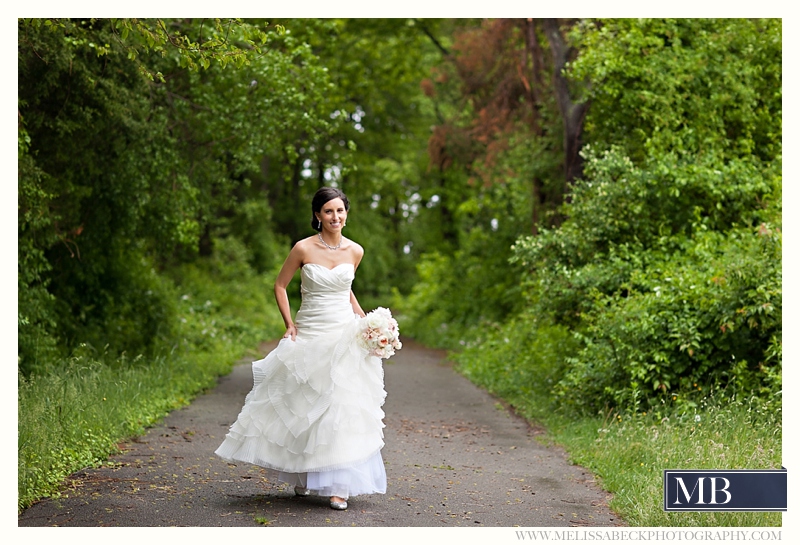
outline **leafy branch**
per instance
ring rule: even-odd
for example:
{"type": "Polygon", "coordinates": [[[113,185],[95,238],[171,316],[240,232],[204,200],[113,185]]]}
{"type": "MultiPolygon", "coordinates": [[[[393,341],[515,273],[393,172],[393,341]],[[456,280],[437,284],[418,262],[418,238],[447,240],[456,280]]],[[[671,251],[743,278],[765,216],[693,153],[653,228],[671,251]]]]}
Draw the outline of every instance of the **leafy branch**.
{"type": "Polygon", "coordinates": [[[232,63],[237,68],[250,64],[252,55],[263,55],[263,46],[270,42],[271,30],[282,36],[286,29],[281,25],[270,26],[266,21],[260,26],[238,19],[215,19],[212,28],[207,27],[205,18],[198,23],[193,20],[172,21],[169,28],[164,19],[140,19],[136,18],[71,20],[54,18],[50,19],[25,19],[24,24],[36,26],[43,25],[65,33],[70,44],[76,47],[90,47],[99,56],[110,55],[115,48],[109,43],[95,43],[93,29],[108,24],[116,45],[129,59],[135,62],[140,73],[151,81],[165,82],[162,72],[153,70],[140,60],[142,55],[152,53],[165,57],[176,53],[179,66],[190,70],[209,69],[214,61],[224,67],[232,63]],[[197,41],[189,37],[193,31],[201,36],[197,41]],[[209,36],[204,40],[202,35],[207,32],[209,36]]]}

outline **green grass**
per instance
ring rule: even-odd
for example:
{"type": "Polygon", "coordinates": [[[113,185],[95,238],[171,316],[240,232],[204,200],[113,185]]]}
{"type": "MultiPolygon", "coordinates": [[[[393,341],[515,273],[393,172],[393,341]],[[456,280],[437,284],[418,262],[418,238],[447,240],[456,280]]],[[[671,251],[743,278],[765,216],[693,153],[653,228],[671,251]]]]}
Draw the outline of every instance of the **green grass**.
{"type": "Polygon", "coordinates": [[[41,498],[58,495],[64,478],[81,469],[98,465],[116,451],[119,442],[142,433],[173,410],[187,404],[200,393],[216,384],[216,378],[229,372],[234,364],[262,341],[277,337],[283,332],[283,324],[272,298],[273,275],[260,276],[247,272],[246,267],[237,270],[185,267],[179,271],[180,282],[175,286],[180,308],[178,333],[172,345],[163,347],[154,357],[113,356],[83,344],[69,358],[49,366],[47,373],[28,377],[18,376],[18,511],[26,508],[41,498]]]}
{"type": "Polygon", "coordinates": [[[696,412],[663,416],[648,414],[621,415],[612,413],[603,417],[571,419],[554,415],[539,418],[549,430],[548,438],[566,448],[572,462],[590,469],[597,475],[603,487],[615,495],[609,506],[616,511],[632,526],[658,527],[669,526],[737,526],[746,527],[781,526],[781,513],[731,512],[663,512],[663,469],[776,469],[781,467],[781,447],[782,429],[779,411],[755,399],[740,400],[705,398],[705,406],[696,412]]]}
{"type": "Polygon", "coordinates": [[[610,505],[630,526],[651,527],[682,526],[737,526],[746,527],[781,526],[781,513],[663,512],[663,469],[781,469],[782,439],[781,403],[779,398],[770,401],[736,397],[725,391],[704,392],[699,390],[674,395],[669,403],[649,412],[609,412],[592,416],[576,416],[557,411],[549,390],[554,379],[552,362],[559,361],[562,353],[569,350],[569,339],[560,328],[540,325],[537,335],[530,335],[525,328],[507,327],[487,335],[483,341],[451,355],[459,371],[476,384],[508,402],[521,416],[544,425],[548,430],[544,440],[563,445],[571,461],[592,471],[603,488],[614,494],[610,505]]]}

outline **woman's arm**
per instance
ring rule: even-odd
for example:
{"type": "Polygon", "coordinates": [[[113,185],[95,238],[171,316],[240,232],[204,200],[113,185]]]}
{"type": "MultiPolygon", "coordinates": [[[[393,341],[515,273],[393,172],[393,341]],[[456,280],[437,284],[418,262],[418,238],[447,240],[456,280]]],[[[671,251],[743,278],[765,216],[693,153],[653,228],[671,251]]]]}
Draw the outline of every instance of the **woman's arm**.
{"type": "Polygon", "coordinates": [[[351,289],[350,294],[350,302],[353,308],[354,313],[358,315],[363,318],[366,314],[361,307],[355,295],[351,289]]]}
{"type": "MultiPolygon", "coordinates": [[[[357,269],[364,254],[363,246],[362,248],[358,243],[353,243],[354,271],[357,269]]],[[[350,302],[353,309],[354,313],[365,318],[366,314],[361,307],[354,293],[351,288],[350,295],[350,302]]]]}
{"type": "Polygon", "coordinates": [[[274,286],[274,293],[277,305],[287,329],[284,338],[290,337],[294,341],[297,334],[297,329],[292,320],[290,305],[287,292],[287,286],[291,281],[295,273],[302,265],[303,252],[299,242],[294,246],[287,257],[279,273],[274,286]]]}

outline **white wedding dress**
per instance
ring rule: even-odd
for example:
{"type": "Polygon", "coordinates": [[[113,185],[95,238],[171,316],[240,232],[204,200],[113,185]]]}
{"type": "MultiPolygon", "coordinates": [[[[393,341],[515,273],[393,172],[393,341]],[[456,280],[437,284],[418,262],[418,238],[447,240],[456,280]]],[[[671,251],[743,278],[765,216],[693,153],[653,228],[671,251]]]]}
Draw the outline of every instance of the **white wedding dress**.
{"type": "Polygon", "coordinates": [[[270,469],[278,480],[292,485],[305,487],[322,496],[337,496],[343,498],[386,491],[386,474],[380,451],[383,446],[383,406],[386,396],[381,358],[370,355],[357,341],[357,318],[350,303],[350,289],[354,276],[353,264],[341,264],[332,269],[311,262],[301,268],[302,303],[295,320],[298,332],[295,342],[286,337],[263,359],[252,363],[254,384],[236,421],[215,453],[224,459],[234,462],[245,462],[270,469]]]}

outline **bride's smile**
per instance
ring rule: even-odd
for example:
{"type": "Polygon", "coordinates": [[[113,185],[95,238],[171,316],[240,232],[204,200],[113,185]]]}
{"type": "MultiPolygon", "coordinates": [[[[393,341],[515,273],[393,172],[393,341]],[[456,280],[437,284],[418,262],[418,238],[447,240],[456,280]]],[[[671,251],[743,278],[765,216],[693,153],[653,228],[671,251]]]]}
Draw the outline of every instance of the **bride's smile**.
{"type": "Polygon", "coordinates": [[[337,232],[346,225],[347,209],[342,199],[335,198],[323,205],[321,209],[317,214],[317,218],[324,227],[330,231],[337,232]]]}

